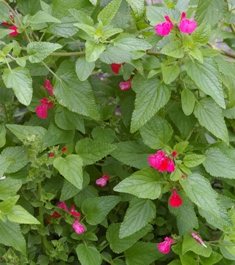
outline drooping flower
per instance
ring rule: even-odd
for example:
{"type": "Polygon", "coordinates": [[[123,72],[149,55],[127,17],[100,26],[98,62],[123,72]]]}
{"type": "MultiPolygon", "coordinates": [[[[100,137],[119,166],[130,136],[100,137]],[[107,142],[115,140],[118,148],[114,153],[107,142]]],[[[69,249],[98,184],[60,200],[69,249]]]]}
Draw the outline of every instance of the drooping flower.
{"type": "Polygon", "coordinates": [[[35,110],[36,113],[38,117],[43,119],[47,118],[48,113],[47,110],[48,109],[53,107],[53,102],[48,101],[48,99],[46,98],[44,98],[40,100],[41,105],[37,106],[35,110]]]}
{"type": "Polygon", "coordinates": [[[175,168],[175,166],[173,160],[166,156],[165,152],[161,151],[163,150],[158,150],[156,154],[152,155],[151,154],[148,158],[148,161],[151,167],[155,168],[156,169],[160,172],[168,171],[169,172],[174,172],[175,168]]]}
{"type": "Polygon", "coordinates": [[[131,88],[131,84],[132,78],[128,79],[128,80],[124,82],[120,82],[119,85],[120,89],[123,90],[129,90],[131,88]]]}
{"type": "Polygon", "coordinates": [[[77,234],[82,234],[83,232],[84,234],[85,228],[78,220],[78,218],[76,218],[72,226],[74,230],[77,234]]]}
{"type": "Polygon", "coordinates": [[[112,63],[111,66],[112,71],[116,74],[118,74],[120,69],[123,64],[124,66],[124,63],[120,64],[112,63]]]}
{"type": "Polygon", "coordinates": [[[63,201],[61,202],[57,205],[57,207],[62,209],[66,211],[67,213],[68,211],[68,209],[66,203],[63,201]]]}
{"type": "Polygon", "coordinates": [[[102,187],[106,186],[108,181],[110,178],[110,176],[105,174],[103,175],[102,176],[102,177],[96,180],[96,184],[102,187]]]}
{"type": "Polygon", "coordinates": [[[207,248],[207,247],[200,237],[196,234],[194,232],[190,232],[190,233],[194,239],[200,243],[203,247],[207,248]]]}
{"type": "Polygon", "coordinates": [[[12,26],[8,28],[11,32],[8,34],[12,37],[13,37],[19,34],[18,29],[18,27],[16,26],[12,26]]]}
{"type": "Polygon", "coordinates": [[[158,244],[157,247],[159,251],[165,254],[168,254],[170,252],[171,246],[174,242],[174,239],[167,237],[165,237],[164,241],[158,244]]]}
{"type": "Polygon", "coordinates": [[[73,205],[72,204],[71,209],[69,213],[77,217],[80,217],[82,215],[75,210],[75,206],[73,205]]]}
{"type": "Polygon", "coordinates": [[[172,194],[170,198],[169,197],[169,202],[170,206],[176,208],[181,206],[183,202],[181,198],[178,194],[176,190],[174,189],[172,192],[172,194]]]}
{"type": "Polygon", "coordinates": [[[197,26],[197,22],[194,20],[190,20],[186,18],[186,13],[184,12],[182,12],[180,24],[179,23],[179,28],[182,33],[189,34],[193,32],[196,28],[197,26]]]}
{"type": "Polygon", "coordinates": [[[170,33],[171,29],[175,26],[174,25],[170,19],[168,15],[167,14],[164,18],[166,19],[166,21],[162,23],[156,25],[155,28],[157,34],[161,36],[166,36],[170,33]]]}
{"type": "Polygon", "coordinates": [[[50,82],[50,80],[46,79],[45,81],[44,88],[48,90],[48,92],[52,97],[54,95],[53,90],[53,88],[50,82]]]}
{"type": "Polygon", "coordinates": [[[48,108],[52,108],[53,106],[53,102],[49,101],[48,98],[44,98],[40,100],[40,104],[41,102],[43,106],[44,105],[48,108]]]}

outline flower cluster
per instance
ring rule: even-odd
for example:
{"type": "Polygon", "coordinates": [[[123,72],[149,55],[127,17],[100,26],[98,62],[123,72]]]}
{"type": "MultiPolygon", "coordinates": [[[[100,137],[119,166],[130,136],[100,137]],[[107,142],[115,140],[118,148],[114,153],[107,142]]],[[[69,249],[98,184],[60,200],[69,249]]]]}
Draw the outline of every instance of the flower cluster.
{"type": "Polygon", "coordinates": [[[183,202],[181,198],[178,194],[176,190],[174,188],[172,191],[172,194],[170,198],[169,197],[169,202],[170,206],[176,208],[176,207],[180,207],[181,206],[183,202]]]}
{"type": "Polygon", "coordinates": [[[170,252],[171,246],[174,242],[174,239],[167,237],[165,237],[164,241],[158,244],[157,247],[159,251],[165,254],[168,254],[170,252]]]}
{"type": "Polygon", "coordinates": [[[124,82],[120,82],[119,85],[120,89],[123,90],[129,90],[131,88],[131,84],[132,78],[129,78],[128,80],[124,82]]]}
{"type": "MultiPolygon", "coordinates": [[[[15,25],[11,26],[10,25],[7,21],[3,21],[5,22],[2,22],[2,25],[6,27],[8,27],[8,28],[10,31],[9,35],[12,37],[13,37],[19,34],[18,29],[19,28],[15,25]]],[[[10,18],[12,23],[10,24],[14,23],[14,20],[12,14],[10,14],[10,18]]]]}
{"type": "MultiPolygon", "coordinates": [[[[185,34],[189,34],[193,32],[196,29],[197,25],[196,21],[194,20],[190,20],[186,18],[186,13],[184,12],[182,12],[181,19],[179,24],[178,27],[181,32],[185,34]]],[[[164,17],[166,21],[155,26],[156,33],[161,36],[167,36],[171,31],[174,27],[174,25],[170,18],[167,15],[164,17]]]]}
{"type": "Polygon", "coordinates": [[[155,168],[156,169],[160,172],[168,171],[169,172],[174,172],[175,170],[175,165],[173,159],[166,156],[166,153],[161,150],[158,150],[156,154],[151,155],[148,157],[148,161],[151,167],[155,168]]]}
{"type": "Polygon", "coordinates": [[[102,187],[106,186],[107,184],[107,182],[110,178],[110,176],[105,174],[103,175],[102,176],[102,177],[96,180],[96,184],[102,187]]]}
{"type": "MultiPolygon", "coordinates": [[[[81,234],[84,233],[85,229],[85,228],[79,221],[79,217],[80,219],[81,214],[76,211],[74,206],[73,204],[70,210],[71,211],[69,211],[65,202],[63,201],[58,204],[57,207],[62,209],[74,216],[75,216],[75,220],[72,226],[74,230],[77,234],[81,234]]],[[[51,216],[51,218],[53,218],[57,217],[58,218],[62,216],[57,212],[55,210],[51,216]]],[[[49,219],[48,221],[50,221],[49,219]]]]}

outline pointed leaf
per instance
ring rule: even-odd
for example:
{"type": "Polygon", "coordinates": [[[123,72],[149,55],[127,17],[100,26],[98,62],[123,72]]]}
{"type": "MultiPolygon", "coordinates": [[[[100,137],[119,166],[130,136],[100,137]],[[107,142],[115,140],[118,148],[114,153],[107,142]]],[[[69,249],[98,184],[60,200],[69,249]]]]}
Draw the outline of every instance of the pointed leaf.
{"type": "Polygon", "coordinates": [[[4,200],[11,197],[15,196],[16,192],[19,190],[22,185],[22,183],[21,181],[16,179],[6,178],[6,179],[1,181],[0,184],[0,199],[3,200],[4,200]]]}
{"type": "Polygon", "coordinates": [[[29,21],[31,22],[29,23],[35,24],[39,24],[43,22],[44,23],[60,23],[62,22],[58,19],[45,12],[41,10],[39,10],[35,15],[31,17],[29,21]]]}
{"type": "Polygon", "coordinates": [[[100,43],[96,43],[93,41],[89,40],[85,42],[86,54],[86,61],[89,62],[95,62],[100,56],[106,48],[106,46],[104,44],[100,43]]]}
{"type": "Polygon", "coordinates": [[[190,168],[191,167],[195,167],[201,164],[205,161],[205,157],[204,155],[192,154],[188,154],[184,157],[183,161],[186,166],[190,168]]]}
{"type": "Polygon", "coordinates": [[[184,54],[182,44],[178,41],[173,41],[169,43],[164,46],[165,47],[161,49],[161,53],[162,53],[169,56],[176,58],[183,58],[184,54]]]}
{"type": "Polygon", "coordinates": [[[211,35],[211,29],[210,24],[206,23],[202,23],[201,25],[197,27],[195,31],[192,33],[192,37],[195,42],[198,42],[202,44],[206,44],[209,40],[211,35]]]}
{"type": "Polygon", "coordinates": [[[21,206],[19,205],[15,205],[12,210],[8,213],[7,214],[8,219],[13,222],[15,223],[26,224],[40,224],[40,222],[32,215],[21,206]]]}
{"type": "Polygon", "coordinates": [[[84,81],[90,76],[95,67],[95,63],[93,62],[87,62],[84,57],[80,57],[76,62],[76,73],[79,79],[79,80],[84,81]]]}
{"type": "Polygon", "coordinates": [[[103,26],[108,26],[111,22],[118,11],[119,8],[122,1],[123,0],[112,0],[109,4],[105,6],[103,10],[99,13],[98,17],[98,21],[102,23],[103,26]]]}
{"type": "Polygon", "coordinates": [[[133,10],[136,17],[139,18],[144,14],[145,8],[145,0],[127,0],[128,4],[130,5],[133,10]]]}
{"type": "Polygon", "coordinates": [[[94,247],[83,244],[79,244],[76,248],[76,253],[80,262],[81,262],[81,265],[101,265],[102,261],[102,258],[100,254],[96,248],[94,247]]]}
{"type": "Polygon", "coordinates": [[[193,112],[195,103],[195,97],[194,93],[190,91],[190,90],[186,88],[186,89],[183,90],[181,94],[182,109],[185,115],[189,116],[193,112]]]}
{"type": "Polygon", "coordinates": [[[73,9],[69,9],[69,12],[81,23],[86,24],[92,26],[94,25],[94,22],[92,18],[84,12],[80,10],[73,9]]]}

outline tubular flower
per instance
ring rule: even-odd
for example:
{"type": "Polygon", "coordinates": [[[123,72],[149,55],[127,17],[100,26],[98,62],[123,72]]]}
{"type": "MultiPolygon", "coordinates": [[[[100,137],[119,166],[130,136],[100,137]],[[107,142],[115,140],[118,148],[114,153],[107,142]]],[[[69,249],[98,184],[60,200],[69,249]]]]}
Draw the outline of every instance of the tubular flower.
{"type": "Polygon", "coordinates": [[[13,37],[19,34],[18,29],[18,27],[16,26],[12,26],[8,28],[11,32],[8,34],[12,37],[13,37]]]}
{"type": "Polygon", "coordinates": [[[120,64],[112,63],[111,66],[112,71],[116,74],[118,74],[120,69],[123,64],[124,66],[124,63],[120,64]]]}
{"type": "Polygon", "coordinates": [[[194,239],[200,243],[203,247],[207,248],[207,247],[200,237],[196,234],[193,232],[190,233],[194,239]]]}
{"type": "Polygon", "coordinates": [[[48,90],[48,92],[52,97],[54,95],[53,90],[53,88],[50,82],[50,80],[46,79],[45,81],[44,88],[48,90]]]}
{"type": "Polygon", "coordinates": [[[161,36],[167,36],[170,32],[171,30],[174,26],[168,15],[167,15],[164,17],[166,21],[160,24],[157,24],[155,27],[156,33],[161,36]]]}
{"type": "Polygon", "coordinates": [[[75,207],[73,204],[69,213],[77,217],[80,217],[82,215],[75,210],[75,207]]]}
{"type": "Polygon", "coordinates": [[[102,177],[96,180],[96,184],[102,187],[106,186],[107,184],[107,182],[110,178],[110,176],[105,174],[103,175],[102,176],[102,177]]]}
{"type": "Polygon", "coordinates": [[[48,101],[48,99],[46,98],[44,98],[40,100],[41,105],[37,106],[35,110],[36,113],[38,117],[43,119],[47,118],[48,113],[47,110],[48,109],[53,107],[53,102],[48,101]]]}
{"type": "Polygon", "coordinates": [[[184,12],[182,12],[181,19],[179,26],[179,28],[182,33],[189,34],[193,32],[196,28],[197,26],[197,22],[193,20],[190,20],[186,18],[186,13],[184,12]]]}
{"type": "Polygon", "coordinates": [[[164,241],[158,244],[157,247],[159,251],[165,254],[168,254],[170,252],[171,246],[174,242],[174,239],[166,237],[165,237],[164,241]]]}
{"type": "Polygon", "coordinates": [[[131,88],[131,84],[132,78],[128,79],[128,80],[124,82],[120,82],[119,85],[120,89],[123,90],[129,90],[131,88]]]}
{"type": "Polygon", "coordinates": [[[181,197],[177,194],[176,190],[173,190],[172,193],[171,197],[169,198],[169,202],[170,206],[176,208],[181,206],[183,201],[182,201],[181,197]]]}
{"type": "Polygon", "coordinates": [[[168,171],[169,172],[174,172],[175,168],[174,161],[168,157],[166,155],[162,150],[158,150],[156,154],[151,155],[148,157],[148,161],[151,167],[155,168],[156,169],[160,172],[168,171]]]}
{"type": "Polygon", "coordinates": [[[84,234],[85,228],[78,220],[78,218],[76,218],[72,226],[74,230],[77,234],[82,234],[83,232],[84,234]]]}

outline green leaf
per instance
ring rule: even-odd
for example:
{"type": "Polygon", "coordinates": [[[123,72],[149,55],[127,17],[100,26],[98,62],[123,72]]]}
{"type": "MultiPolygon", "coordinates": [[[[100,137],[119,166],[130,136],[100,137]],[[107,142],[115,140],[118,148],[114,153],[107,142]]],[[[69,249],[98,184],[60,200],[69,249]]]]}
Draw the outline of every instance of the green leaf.
{"type": "Polygon", "coordinates": [[[0,202],[0,211],[1,211],[0,213],[7,214],[10,212],[15,205],[19,198],[19,195],[16,195],[18,196],[14,196],[6,199],[4,201],[0,202]]]}
{"type": "Polygon", "coordinates": [[[201,44],[206,44],[210,39],[211,33],[211,29],[210,24],[206,23],[203,23],[197,27],[195,31],[191,35],[195,43],[196,42],[197,42],[201,44]]]}
{"type": "Polygon", "coordinates": [[[196,265],[198,264],[194,257],[193,258],[192,254],[183,254],[185,255],[180,255],[181,265],[190,265],[188,264],[192,265],[196,265]]]}
{"type": "Polygon", "coordinates": [[[153,151],[142,144],[137,142],[131,142],[127,141],[129,142],[121,142],[117,144],[116,143],[117,148],[111,155],[118,160],[124,163],[125,164],[135,167],[139,169],[145,168],[149,166],[148,161],[148,157],[153,151]]]}
{"type": "MultiPolygon", "coordinates": [[[[61,18],[61,23],[51,25],[49,29],[52,34],[66,38],[68,38],[74,35],[78,32],[78,30],[74,25],[77,21],[75,18],[71,17],[65,17],[61,18]]],[[[68,10],[67,8],[66,6],[66,10],[68,10]]]]}
{"type": "Polygon", "coordinates": [[[229,139],[228,138],[228,133],[226,125],[223,117],[222,110],[222,109],[217,106],[212,99],[209,98],[205,98],[199,102],[197,102],[195,107],[194,114],[198,120],[201,125],[203,126],[214,135],[225,142],[228,143],[229,139]]]}
{"type": "Polygon", "coordinates": [[[86,165],[94,164],[96,162],[100,160],[109,154],[116,149],[116,146],[112,144],[104,143],[106,142],[101,142],[87,138],[83,138],[85,139],[80,140],[76,143],[75,150],[78,155],[83,159],[83,164],[86,165]]]}
{"type": "Polygon", "coordinates": [[[130,5],[133,10],[135,15],[138,18],[142,18],[140,17],[144,14],[145,8],[145,1],[143,0],[127,0],[128,4],[130,5]]]}
{"type": "Polygon", "coordinates": [[[72,15],[75,18],[81,23],[86,24],[92,26],[94,25],[94,22],[92,18],[84,12],[80,10],[73,9],[69,9],[69,11],[72,15]]]}
{"type": "Polygon", "coordinates": [[[2,2],[0,2],[0,22],[3,22],[9,19],[9,10],[7,6],[2,2]]]}
{"type": "Polygon", "coordinates": [[[100,43],[96,43],[93,41],[89,40],[85,42],[86,54],[86,61],[89,62],[95,62],[99,57],[105,49],[107,47],[104,44],[100,43]]]}
{"type": "Polygon", "coordinates": [[[29,57],[29,61],[32,63],[37,63],[42,61],[53,52],[58,49],[62,48],[62,46],[60,44],[47,42],[30,42],[27,46],[27,50],[29,57]]]}
{"type": "Polygon", "coordinates": [[[122,238],[128,237],[138,231],[144,227],[150,222],[152,221],[156,214],[156,209],[155,204],[150,200],[146,200],[137,198],[133,198],[130,202],[129,208],[127,210],[123,221],[121,225],[120,230],[119,237],[122,238]]]}
{"type": "Polygon", "coordinates": [[[93,197],[85,200],[82,205],[82,211],[86,217],[86,221],[90,224],[92,225],[96,225],[102,222],[106,217],[111,210],[121,201],[121,197],[112,195],[110,196],[93,197]]]}
{"type": "Polygon", "coordinates": [[[95,67],[95,62],[87,62],[85,58],[84,57],[80,57],[76,62],[76,73],[79,79],[79,80],[84,81],[90,76],[95,67]]]}
{"type": "Polygon", "coordinates": [[[6,157],[2,155],[0,155],[0,177],[2,177],[11,163],[13,162],[9,160],[8,157],[6,157]]]}
{"type": "Polygon", "coordinates": [[[93,139],[99,141],[99,142],[112,143],[116,137],[116,134],[114,130],[110,128],[95,127],[92,131],[92,135],[93,139]]]}
{"type": "Polygon", "coordinates": [[[116,63],[120,64],[124,62],[130,62],[131,60],[131,56],[130,52],[120,49],[116,47],[110,46],[111,47],[107,47],[107,48],[100,56],[100,60],[104,62],[104,63],[111,64],[115,62],[116,63]]]}
{"type": "Polygon", "coordinates": [[[119,28],[110,28],[112,29],[107,29],[103,31],[102,40],[105,40],[111,37],[112,36],[117,34],[123,32],[123,29],[119,28]]]}
{"type": "Polygon", "coordinates": [[[122,0],[112,0],[109,4],[105,6],[103,10],[99,13],[98,17],[98,21],[102,23],[103,26],[108,26],[111,22],[118,11],[119,8],[121,4],[122,0]]]}
{"type": "Polygon", "coordinates": [[[218,148],[210,148],[206,151],[205,156],[206,158],[203,164],[205,168],[208,173],[215,177],[220,177],[224,178],[235,179],[235,165],[234,160],[231,159],[227,156],[218,148]]]}
{"type": "Polygon", "coordinates": [[[84,244],[79,244],[76,248],[76,253],[80,262],[81,262],[81,265],[101,265],[102,261],[102,259],[101,255],[95,247],[86,245],[84,244]]]}
{"type": "Polygon", "coordinates": [[[132,84],[132,89],[136,92],[135,109],[133,113],[131,124],[131,131],[132,133],[136,131],[152,118],[157,112],[160,109],[167,103],[171,95],[171,91],[169,87],[162,84],[156,76],[148,80],[138,76],[138,77],[133,79],[132,84]]]}
{"type": "Polygon", "coordinates": [[[83,163],[81,157],[77,155],[72,154],[65,157],[66,158],[60,157],[56,158],[53,162],[53,166],[59,171],[61,175],[76,187],[79,189],[82,189],[83,179],[83,173],[82,169],[83,163]]]}
{"type": "Polygon", "coordinates": [[[78,27],[78,28],[83,30],[85,32],[91,37],[94,38],[96,34],[96,31],[94,27],[86,24],[80,23],[75,23],[74,26],[78,27]]]}
{"type": "Polygon", "coordinates": [[[183,46],[182,46],[181,42],[177,41],[173,41],[167,44],[161,49],[161,53],[162,53],[169,56],[176,58],[183,58],[184,54],[183,50],[183,46]]]}
{"type": "Polygon", "coordinates": [[[119,254],[129,248],[141,238],[147,234],[148,232],[152,230],[152,226],[151,225],[147,225],[137,232],[127,237],[121,239],[119,236],[120,225],[122,224],[115,223],[110,225],[107,230],[106,237],[109,243],[110,243],[110,247],[112,250],[114,252],[118,254],[119,254]]]}
{"type": "Polygon", "coordinates": [[[21,232],[19,224],[13,223],[9,221],[5,222],[4,222],[0,220],[0,243],[6,246],[10,246],[21,252],[25,255],[26,255],[26,243],[24,238],[21,232]]]}
{"type": "Polygon", "coordinates": [[[88,81],[81,82],[77,77],[75,70],[75,66],[73,62],[69,61],[64,61],[60,66],[56,74],[61,78],[56,80],[54,87],[54,93],[59,103],[63,106],[67,107],[70,111],[90,117],[96,120],[100,118],[97,105],[96,105],[92,89],[88,81]]]}
{"type": "Polygon", "coordinates": [[[193,49],[192,49],[187,53],[190,55],[201,63],[203,63],[204,60],[202,52],[197,47],[193,47],[193,49]]]}
{"type": "Polygon", "coordinates": [[[183,160],[184,163],[187,167],[192,168],[190,167],[195,167],[201,164],[205,161],[205,157],[204,155],[200,155],[196,154],[192,153],[194,154],[189,154],[185,155],[185,156],[183,160]]]}
{"type": "Polygon", "coordinates": [[[146,145],[153,149],[160,149],[171,139],[173,132],[171,125],[164,119],[157,115],[156,115],[142,127],[140,129],[141,136],[143,140],[146,145]]]}
{"type": "Polygon", "coordinates": [[[184,237],[182,247],[182,254],[184,255],[186,252],[191,251],[201,256],[206,257],[208,258],[212,253],[212,249],[210,245],[206,242],[203,239],[203,241],[207,247],[208,248],[206,248],[200,244],[197,240],[195,240],[189,232],[184,235],[184,237]]]}
{"type": "Polygon", "coordinates": [[[194,93],[189,90],[190,89],[185,88],[181,93],[181,97],[182,109],[185,115],[189,116],[193,112],[195,103],[195,97],[194,93]]]}
{"type": "Polygon", "coordinates": [[[220,74],[218,70],[217,65],[211,58],[205,58],[203,63],[201,63],[197,61],[187,61],[186,65],[186,69],[187,73],[195,83],[198,87],[201,90],[206,94],[211,96],[215,101],[217,104],[223,108],[225,108],[225,103],[223,94],[222,83],[220,78],[220,74]]]}
{"type": "Polygon", "coordinates": [[[199,25],[200,24],[203,22],[206,22],[211,24],[213,26],[219,22],[223,17],[226,12],[227,8],[226,3],[223,1],[217,0],[209,1],[199,0],[198,5],[197,3],[197,8],[195,16],[195,19],[199,25]]]}
{"type": "Polygon", "coordinates": [[[29,19],[30,23],[34,24],[38,24],[43,22],[44,23],[60,23],[62,22],[58,19],[45,12],[41,10],[37,12],[34,16],[29,19]]]}
{"type": "Polygon", "coordinates": [[[162,73],[163,77],[163,81],[167,84],[169,84],[173,82],[178,76],[180,72],[180,67],[177,65],[168,66],[164,64],[161,64],[162,73]]]}
{"type": "Polygon", "coordinates": [[[0,184],[0,199],[3,200],[13,197],[20,188],[22,186],[22,182],[20,180],[7,178],[6,179],[1,181],[0,184]]]}
{"type": "Polygon", "coordinates": [[[200,256],[200,261],[202,265],[213,265],[218,263],[223,257],[222,255],[214,251],[213,251],[210,257],[209,258],[201,257],[200,256]]]}
{"type": "Polygon", "coordinates": [[[6,36],[10,34],[8,33],[12,32],[8,29],[0,29],[0,39],[4,38],[6,36]]]}
{"type": "Polygon", "coordinates": [[[152,45],[147,42],[147,41],[140,39],[139,39],[132,35],[127,33],[122,33],[124,34],[120,34],[114,41],[114,46],[116,46],[118,48],[128,51],[144,50],[145,51],[152,48],[152,45]]]}
{"type": "Polygon", "coordinates": [[[30,76],[28,69],[17,67],[18,68],[10,69],[5,69],[3,72],[2,78],[7,88],[12,88],[19,102],[27,106],[31,103],[33,89],[32,88],[32,79],[30,76]]]}
{"type": "Polygon", "coordinates": [[[158,198],[161,194],[162,190],[162,186],[157,182],[161,179],[159,174],[155,170],[151,168],[147,168],[136,172],[129,177],[128,177],[123,180],[117,185],[114,187],[114,191],[127,193],[132,194],[138,197],[138,198],[151,199],[153,200],[158,198]]]}
{"type": "Polygon", "coordinates": [[[163,254],[158,251],[157,252],[156,243],[149,243],[141,242],[137,242],[137,243],[127,250],[124,252],[126,259],[126,264],[131,265],[147,265],[152,264],[155,260],[159,259],[162,255],[163,254]]]}
{"type": "Polygon", "coordinates": [[[15,223],[26,224],[40,224],[40,222],[32,215],[21,206],[19,205],[15,205],[11,211],[7,213],[7,216],[9,220],[15,223]]]}
{"type": "MultiPolygon", "coordinates": [[[[73,197],[79,193],[81,191],[78,189],[72,184],[69,181],[65,180],[64,179],[64,183],[62,188],[61,191],[60,201],[65,201],[73,197]]],[[[83,184],[84,186],[84,183],[83,184]]]]}

